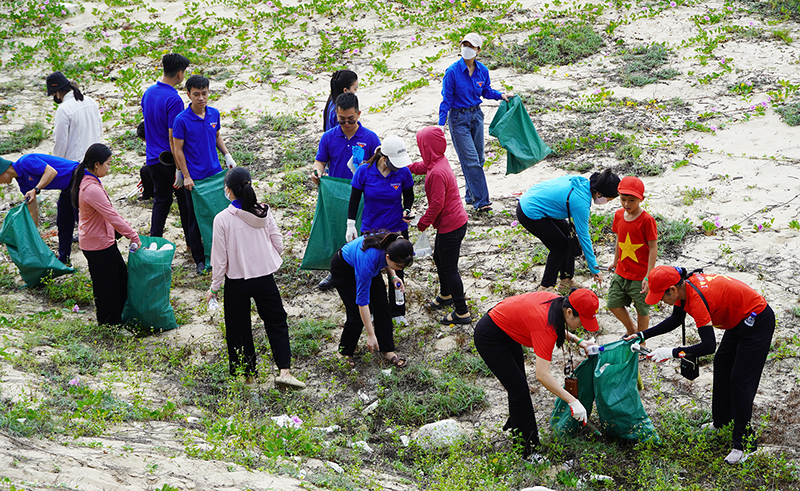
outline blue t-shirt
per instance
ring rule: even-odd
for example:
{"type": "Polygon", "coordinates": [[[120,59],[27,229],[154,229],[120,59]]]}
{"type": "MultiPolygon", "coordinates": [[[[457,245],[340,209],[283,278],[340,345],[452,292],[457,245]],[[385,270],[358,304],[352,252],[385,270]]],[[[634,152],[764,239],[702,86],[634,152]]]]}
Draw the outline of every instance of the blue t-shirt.
{"type": "Polygon", "coordinates": [[[191,103],[188,108],[181,112],[175,119],[172,126],[174,139],[184,140],[183,150],[190,177],[194,180],[200,180],[214,175],[222,171],[217,151],[216,140],[220,127],[220,114],[218,110],[207,106],[204,118],[200,118],[191,108],[191,103]]]}
{"type": "Polygon", "coordinates": [[[339,125],[324,133],[319,144],[316,160],[328,164],[328,176],[351,179],[353,175],[347,165],[352,155],[352,147],[358,145],[364,149],[364,160],[371,158],[375,151],[380,145],[380,140],[374,132],[365,128],[358,121],[358,129],[352,138],[348,140],[342,129],[339,125]]]}
{"type": "Polygon", "coordinates": [[[36,187],[44,173],[48,165],[55,169],[58,174],[44,189],[55,189],[64,190],[69,186],[74,170],[80,164],[78,162],[46,154],[39,154],[34,153],[21,156],[12,166],[18,175],[17,180],[20,190],[24,194],[36,187]]]}
{"type": "Polygon", "coordinates": [[[382,249],[376,248],[369,248],[365,251],[361,251],[363,244],[364,236],[361,236],[343,246],[341,250],[343,259],[355,269],[356,289],[356,304],[360,306],[365,306],[369,305],[370,299],[370,287],[373,278],[379,274],[381,270],[387,267],[386,254],[382,249]]]}
{"type": "Polygon", "coordinates": [[[184,109],[184,104],[176,89],[168,84],[158,81],[144,92],[141,103],[145,126],[146,148],[146,161],[147,165],[159,164],[158,155],[164,151],[170,151],[169,132],[174,120],[184,109]]]}
{"type": "Polygon", "coordinates": [[[465,108],[480,105],[483,98],[497,100],[502,99],[502,94],[498,91],[491,88],[489,73],[488,69],[481,63],[476,60],[476,66],[471,77],[463,57],[446,69],[442,84],[442,94],[443,98],[439,112],[439,125],[444,125],[447,120],[448,113],[451,108],[465,108]]]}
{"type": "Polygon", "coordinates": [[[327,107],[328,109],[328,116],[324,123],[324,127],[325,131],[327,131],[337,126],[338,126],[338,116],[336,112],[336,105],[334,101],[329,102],[327,107]]]}
{"type": "Polygon", "coordinates": [[[538,183],[529,188],[519,199],[520,206],[524,214],[533,221],[548,217],[559,220],[564,220],[568,218],[566,202],[568,194],[570,201],[570,211],[575,228],[590,271],[594,274],[598,273],[596,257],[593,251],[589,228],[590,207],[592,202],[589,179],[581,176],[571,176],[567,175],[538,183]]]}
{"type": "Polygon", "coordinates": [[[352,180],[352,186],[362,191],[364,198],[364,206],[362,216],[361,231],[384,229],[393,232],[400,232],[408,229],[408,224],[402,220],[403,210],[402,198],[403,190],[413,187],[413,178],[408,168],[402,168],[384,177],[378,169],[376,164],[359,166],[352,180]]]}

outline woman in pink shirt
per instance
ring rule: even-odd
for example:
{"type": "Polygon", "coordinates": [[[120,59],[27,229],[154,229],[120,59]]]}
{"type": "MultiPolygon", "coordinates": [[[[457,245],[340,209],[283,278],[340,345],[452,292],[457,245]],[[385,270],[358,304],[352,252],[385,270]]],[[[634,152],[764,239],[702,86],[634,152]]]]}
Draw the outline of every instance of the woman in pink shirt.
{"type": "Polygon", "coordinates": [[[235,375],[240,365],[249,381],[257,377],[256,358],[251,325],[250,298],[254,299],[260,316],[263,320],[275,361],[281,373],[275,380],[276,384],[301,389],[306,386],[290,373],[291,354],[286,313],[273,274],[283,264],[280,255],[283,250],[282,235],[267,205],[258,203],[249,172],[240,166],[228,171],[225,180],[224,192],[233,203],[214,218],[213,241],[211,254],[212,282],[206,297],[207,301],[216,298],[224,279],[225,284],[224,307],[230,375],[235,375]]]}
{"type": "Polygon", "coordinates": [[[80,247],[87,260],[93,288],[98,324],[121,325],[121,314],[127,298],[127,266],[122,257],[116,243],[115,230],[131,240],[131,250],[136,250],[141,244],[139,237],[128,222],[119,215],[103,187],[100,179],[108,174],[112,152],[106,145],[95,143],[90,146],[86,152],[82,163],[75,169],[72,181],[71,195],[73,206],[79,210],[78,230],[80,247]]]}
{"type": "Polygon", "coordinates": [[[422,232],[432,225],[438,232],[435,240],[433,258],[436,265],[440,283],[440,294],[428,304],[435,310],[454,304],[455,310],[439,321],[444,324],[469,324],[471,319],[465,299],[463,283],[458,269],[458,262],[461,244],[465,236],[468,218],[460,196],[456,179],[449,162],[445,156],[446,144],[443,130],[435,125],[421,129],[417,134],[417,142],[423,161],[412,164],[409,168],[413,174],[425,175],[425,190],[428,202],[428,208],[417,224],[422,232]]]}

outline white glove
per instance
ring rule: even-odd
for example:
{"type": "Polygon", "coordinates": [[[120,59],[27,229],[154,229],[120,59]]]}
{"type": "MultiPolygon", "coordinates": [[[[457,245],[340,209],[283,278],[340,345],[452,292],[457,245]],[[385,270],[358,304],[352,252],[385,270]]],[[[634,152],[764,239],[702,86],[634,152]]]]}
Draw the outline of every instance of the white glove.
{"type": "Polygon", "coordinates": [[[669,347],[663,347],[653,350],[651,353],[647,355],[647,358],[658,363],[658,362],[662,362],[673,358],[673,348],[669,347]]]}
{"type": "Polygon", "coordinates": [[[346,241],[349,242],[356,239],[358,235],[355,224],[357,223],[352,219],[348,219],[347,222],[346,241]]]}
{"type": "Polygon", "coordinates": [[[183,175],[180,170],[176,169],[175,180],[173,187],[175,189],[179,189],[183,187],[184,185],[184,179],[183,175]]]}
{"type": "Polygon", "coordinates": [[[586,410],[579,400],[576,399],[575,401],[569,404],[571,411],[572,417],[577,420],[585,424],[587,420],[587,412],[586,410]]]}
{"type": "Polygon", "coordinates": [[[236,165],[235,161],[230,153],[224,155],[225,161],[228,169],[232,169],[237,166],[236,165]]]}

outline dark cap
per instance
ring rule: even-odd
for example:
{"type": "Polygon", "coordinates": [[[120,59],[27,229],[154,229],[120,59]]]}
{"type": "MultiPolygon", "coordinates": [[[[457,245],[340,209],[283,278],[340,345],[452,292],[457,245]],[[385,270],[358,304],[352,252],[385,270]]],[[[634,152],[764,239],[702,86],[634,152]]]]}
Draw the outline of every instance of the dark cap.
{"type": "Polygon", "coordinates": [[[0,157],[0,174],[4,173],[13,163],[13,162],[0,157]]]}
{"type": "Polygon", "coordinates": [[[70,85],[70,83],[63,73],[56,71],[47,77],[46,81],[47,91],[47,95],[51,96],[57,92],[62,90],[70,85]]]}
{"type": "Polygon", "coordinates": [[[610,171],[610,169],[607,169],[602,172],[592,174],[590,178],[590,188],[595,191],[599,192],[603,196],[609,198],[614,198],[618,196],[618,187],[621,179],[615,174],[610,171]]]}

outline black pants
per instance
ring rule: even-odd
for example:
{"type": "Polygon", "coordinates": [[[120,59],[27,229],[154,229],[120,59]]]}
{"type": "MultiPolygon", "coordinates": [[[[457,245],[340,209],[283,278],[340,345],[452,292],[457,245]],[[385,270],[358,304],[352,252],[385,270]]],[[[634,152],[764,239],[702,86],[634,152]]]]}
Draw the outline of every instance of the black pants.
{"type": "Polygon", "coordinates": [[[516,439],[519,439],[524,446],[524,456],[529,455],[536,446],[540,444],[536,421],[525,370],[522,346],[514,340],[492,321],[491,317],[487,313],[477,323],[474,332],[474,343],[477,350],[492,372],[502,384],[508,393],[509,417],[510,428],[516,439]]]}
{"type": "Polygon", "coordinates": [[[71,202],[71,193],[72,181],[70,181],[70,185],[61,191],[57,204],[57,215],[56,222],[58,233],[59,244],[58,249],[59,250],[58,259],[62,262],[66,264],[70,257],[77,214],[71,202]]]}
{"type": "Polygon", "coordinates": [[[173,192],[177,200],[186,244],[191,250],[192,256],[195,263],[205,262],[203,245],[193,208],[190,192],[184,188],[174,189],[173,184],[175,180],[175,168],[159,164],[149,165],[153,186],[154,199],[152,211],[150,237],[162,237],[165,225],[173,200],[173,192]]]}
{"type": "MultiPolygon", "coordinates": [[[[768,305],[755,319],[755,324],[751,327],[746,326],[743,321],[733,328],[726,331],[716,352],[714,363],[712,411],[714,427],[720,428],[733,421],[733,448],[744,450],[744,439],[752,434],[750,426],[753,402],[769,350],[775,327],[775,314],[768,305]]],[[[754,450],[757,442],[753,441],[754,450]]]]}
{"type": "Polygon", "coordinates": [[[122,257],[115,241],[113,245],[105,249],[96,251],[83,251],[84,256],[86,257],[91,278],[96,309],[97,323],[101,324],[118,325],[122,323],[121,318],[122,312],[127,299],[127,283],[128,275],[127,266],[122,257]]]}
{"type": "Polygon", "coordinates": [[[516,211],[516,215],[519,222],[527,230],[539,239],[549,251],[541,283],[545,287],[555,286],[559,274],[562,279],[572,278],[574,274],[574,257],[570,254],[568,242],[569,229],[568,220],[559,220],[548,217],[536,220],[531,219],[525,215],[518,202],[516,211]]]}
{"type": "MultiPolygon", "coordinates": [[[[397,291],[391,279],[390,280],[387,288],[388,292],[388,304],[391,317],[404,316],[406,311],[404,302],[402,305],[397,305],[396,297],[395,296],[397,291]]],[[[403,270],[397,270],[396,274],[404,283],[405,279],[403,270]]],[[[407,230],[401,232],[401,236],[408,240],[409,234],[407,230]]]]}
{"type": "Polygon", "coordinates": [[[465,299],[463,283],[458,268],[458,263],[461,245],[466,233],[467,226],[466,222],[462,227],[447,233],[437,233],[434,244],[433,257],[436,266],[440,284],[440,295],[444,297],[452,295],[456,313],[463,316],[469,312],[465,299]]]}
{"type": "MultiPolygon", "coordinates": [[[[339,346],[339,353],[346,356],[352,356],[357,346],[363,327],[359,307],[356,303],[356,289],[355,270],[341,256],[340,250],[334,256],[331,263],[331,273],[333,282],[346,309],[346,319],[339,346]]],[[[386,286],[380,274],[373,278],[370,288],[370,308],[374,318],[373,325],[380,352],[391,352],[395,350],[393,335],[393,327],[386,294],[386,286]]]]}
{"type": "Polygon", "coordinates": [[[249,376],[257,374],[255,349],[253,339],[250,311],[251,307],[250,298],[254,299],[259,315],[264,322],[265,328],[276,365],[281,369],[290,369],[291,354],[286,313],[283,307],[279,290],[272,274],[260,277],[248,279],[231,279],[226,277],[224,295],[224,312],[226,328],[226,340],[229,359],[229,368],[231,375],[235,375],[238,367],[243,364],[245,374],[249,376]]]}
{"type": "Polygon", "coordinates": [[[153,181],[150,170],[150,166],[146,164],[141,167],[140,172],[140,177],[142,184],[142,199],[150,199],[154,197],[154,186],[153,181]]]}

